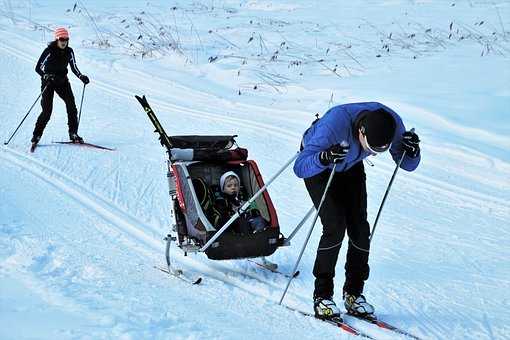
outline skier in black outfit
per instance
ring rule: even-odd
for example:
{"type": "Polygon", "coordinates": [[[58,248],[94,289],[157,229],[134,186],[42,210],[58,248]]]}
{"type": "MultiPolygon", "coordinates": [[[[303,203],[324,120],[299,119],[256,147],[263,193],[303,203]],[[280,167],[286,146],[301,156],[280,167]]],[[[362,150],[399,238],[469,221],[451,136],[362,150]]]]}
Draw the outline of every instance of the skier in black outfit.
{"type": "Polygon", "coordinates": [[[52,112],[54,91],[65,101],[68,118],[69,137],[72,142],[79,143],[83,143],[83,139],[77,134],[78,126],[77,110],[72,89],[67,76],[68,71],[66,66],[69,64],[73,73],[85,84],[89,84],[89,78],[81,73],[77,67],[73,49],[69,47],[69,32],[64,28],[59,28],[54,31],[55,40],[48,45],[41,55],[37,63],[35,70],[41,77],[42,84],[41,89],[43,91],[41,101],[42,111],[36,123],[31,142],[35,145],[38,143],[49,120],[52,112]]]}
{"type": "Polygon", "coordinates": [[[396,163],[404,156],[400,168],[409,171],[414,171],[420,163],[421,156],[418,135],[412,130],[406,131],[400,116],[388,107],[375,102],[338,105],[330,109],[323,117],[319,119],[304,133],[300,154],[294,163],[294,171],[298,177],[303,178],[308,192],[315,206],[318,207],[326,187],[327,181],[335,165],[335,173],[323,204],[319,213],[323,227],[313,271],[315,277],[314,308],[316,315],[321,318],[340,316],[340,311],[333,300],[335,269],[340,248],[346,231],[349,239],[345,269],[345,282],[343,286],[344,306],[349,313],[365,316],[374,314],[374,307],[367,302],[363,294],[364,284],[369,275],[369,247],[370,228],[367,218],[367,200],[366,179],[363,162],[366,157],[388,151],[396,163]]]}

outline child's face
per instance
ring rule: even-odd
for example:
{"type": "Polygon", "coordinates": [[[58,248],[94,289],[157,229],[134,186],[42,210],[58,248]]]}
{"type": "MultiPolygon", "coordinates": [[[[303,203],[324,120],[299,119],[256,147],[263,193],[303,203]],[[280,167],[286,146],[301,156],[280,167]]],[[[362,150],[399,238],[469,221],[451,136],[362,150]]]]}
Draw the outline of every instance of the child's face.
{"type": "Polygon", "coordinates": [[[229,195],[234,195],[238,193],[240,189],[240,186],[238,181],[237,178],[233,177],[229,177],[225,182],[224,187],[224,193],[228,194],[229,195]]]}

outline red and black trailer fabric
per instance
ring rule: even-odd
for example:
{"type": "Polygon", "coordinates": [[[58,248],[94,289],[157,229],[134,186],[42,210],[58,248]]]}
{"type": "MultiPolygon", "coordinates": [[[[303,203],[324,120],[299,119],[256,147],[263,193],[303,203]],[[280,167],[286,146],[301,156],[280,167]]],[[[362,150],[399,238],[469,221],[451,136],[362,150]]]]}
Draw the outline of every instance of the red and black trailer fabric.
{"type": "MultiPolygon", "coordinates": [[[[241,180],[242,185],[249,198],[265,185],[263,179],[255,160],[237,160],[224,162],[198,161],[180,161],[172,163],[172,170],[175,176],[179,211],[175,217],[183,216],[186,221],[177,221],[186,224],[187,234],[200,244],[205,244],[217,231],[208,220],[199,203],[199,198],[193,184],[193,179],[199,178],[209,185],[217,184],[222,174],[227,171],[233,171],[237,173],[241,180]]],[[[272,255],[282,243],[282,239],[276,211],[269,194],[266,189],[254,202],[261,215],[270,225],[263,231],[251,234],[238,234],[226,231],[205,252],[208,258],[218,260],[248,258],[272,255]]]]}

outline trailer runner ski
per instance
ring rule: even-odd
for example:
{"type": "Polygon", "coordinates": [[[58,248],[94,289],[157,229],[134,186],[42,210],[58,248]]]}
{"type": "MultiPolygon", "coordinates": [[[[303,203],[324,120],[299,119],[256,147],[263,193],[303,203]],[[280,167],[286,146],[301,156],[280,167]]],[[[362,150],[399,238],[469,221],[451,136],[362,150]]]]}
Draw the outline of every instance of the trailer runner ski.
{"type": "MultiPolygon", "coordinates": [[[[250,259],[247,260],[247,261],[252,263],[257,266],[262,268],[273,273],[281,275],[285,277],[290,278],[291,276],[291,274],[285,273],[278,270],[277,267],[276,267],[269,265],[263,261],[264,262],[260,263],[254,260],[250,259]]],[[[300,271],[296,271],[293,276],[294,278],[298,276],[300,273],[300,271]]]]}
{"type": "Polygon", "coordinates": [[[167,274],[175,277],[183,281],[192,285],[198,285],[202,282],[202,278],[200,277],[193,279],[186,276],[182,270],[170,270],[166,268],[159,266],[154,266],[154,268],[167,274]]]}

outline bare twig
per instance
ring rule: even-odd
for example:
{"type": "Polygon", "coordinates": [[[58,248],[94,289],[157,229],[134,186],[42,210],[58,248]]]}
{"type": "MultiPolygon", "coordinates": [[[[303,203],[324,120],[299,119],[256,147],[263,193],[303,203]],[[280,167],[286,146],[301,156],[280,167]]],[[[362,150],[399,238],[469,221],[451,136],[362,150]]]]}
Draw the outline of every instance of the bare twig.
{"type": "Polygon", "coordinates": [[[83,9],[91,22],[94,28],[94,29],[99,41],[99,45],[105,44],[106,46],[107,44],[107,40],[103,37],[101,32],[97,24],[95,19],[92,16],[88,10],[83,4],[80,0],[78,3],[79,3],[80,9],[83,9]]]}
{"type": "Polygon", "coordinates": [[[240,47],[229,40],[223,36],[218,33],[214,31],[211,32],[213,33],[229,44],[238,49],[240,49],[240,47]]]}
{"type": "Polygon", "coordinates": [[[503,23],[498,7],[493,3],[494,6],[497,14],[502,31],[503,37],[506,41],[506,34],[507,36],[503,23]]]}

